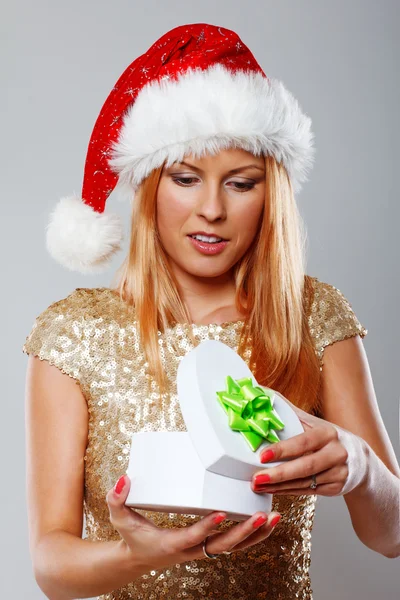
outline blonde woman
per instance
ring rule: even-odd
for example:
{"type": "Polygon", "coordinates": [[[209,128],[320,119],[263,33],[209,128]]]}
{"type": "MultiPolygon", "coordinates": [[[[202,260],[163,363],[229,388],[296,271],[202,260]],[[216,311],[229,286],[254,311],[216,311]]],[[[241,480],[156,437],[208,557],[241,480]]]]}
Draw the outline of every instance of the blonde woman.
{"type": "MultiPolygon", "coordinates": [[[[180,26],[166,33],[126,69],[110,93],[98,117],[89,143],[82,194],[60,199],[47,230],[47,245],[51,255],[67,268],[86,273],[101,271],[119,248],[123,230],[118,218],[104,210],[107,198],[116,185],[133,203],[128,254],[111,287],[79,288],[49,306],[37,318],[22,350],[29,354],[26,403],[30,546],[36,580],[46,596],[53,600],[96,597],[100,599],[205,598],[236,600],[313,598],[309,573],[312,529],[317,496],[344,495],[355,532],[363,544],[388,557],[400,555],[396,500],[400,470],[380,416],[361,339],[367,333],[340,290],[305,273],[305,233],[294,198],[314,159],[310,121],[281,82],[269,79],[236,33],[203,23],[180,26]],[[258,382],[281,392],[296,409],[304,425],[304,434],[272,445],[272,453],[262,453],[260,469],[249,485],[256,494],[273,493],[272,513],[259,512],[239,524],[228,520],[226,513],[214,512],[204,517],[134,510],[125,505],[131,483],[126,474],[132,433],[143,431],[185,431],[176,393],[176,372],[180,359],[200,341],[217,338],[237,351],[249,364],[258,382]],[[293,459],[268,469],[267,460],[293,459]],[[82,540],[83,515],[87,526],[82,540]]],[[[161,447],[159,469],[174,469],[174,465],[164,464],[161,447]]]]}

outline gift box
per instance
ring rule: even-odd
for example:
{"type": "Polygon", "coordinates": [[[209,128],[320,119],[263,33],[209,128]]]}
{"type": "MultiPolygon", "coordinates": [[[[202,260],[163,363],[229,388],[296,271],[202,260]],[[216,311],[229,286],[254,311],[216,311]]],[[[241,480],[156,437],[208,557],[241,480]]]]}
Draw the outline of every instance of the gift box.
{"type": "MultiPolygon", "coordinates": [[[[152,511],[197,515],[205,515],[213,511],[225,511],[229,519],[239,521],[247,518],[258,511],[271,512],[272,494],[255,494],[250,487],[251,475],[265,467],[260,461],[260,452],[278,441],[303,433],[304,429],[297,415],[279,392],[258,384],[246,363],[233,349],[217,340],[205,340],[183,357],[177,371],[177,389],[180,406],[187,432],[142,432],[132,434],[129,464],[127,472],[132,484],[125,505],[152,511]]],[[[284,461],[267,463],[270,468],[284,461]]]]}

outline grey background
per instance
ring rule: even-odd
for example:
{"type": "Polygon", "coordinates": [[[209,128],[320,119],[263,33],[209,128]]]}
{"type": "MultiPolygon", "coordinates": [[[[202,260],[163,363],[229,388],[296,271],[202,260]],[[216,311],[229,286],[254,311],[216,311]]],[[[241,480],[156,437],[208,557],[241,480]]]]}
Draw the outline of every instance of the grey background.
{"type": "MultiPolygon", "coordinates": [[[[253,1],[246,7],[243,0],[146,2],[91,0],[62,2],[18,0],[2,4],[1,103],[2,134],[1,153],[2,184],[1,221],[2,290],[1,299],[3,324],[2,355],[2,425],[1,446],[2,494],[1,577],[3,597],[38,599],[44,596],[33,579],[29,554],[26,506],[30,491],[25,489],[24,392],[26,360],[20,349],[37,315],[53,302],[66,296],[77,287],[108,286],[125,253],[116,256],[112,269],[102,275],[84,276],[63,270],[45,253],[44,230],[50,211],[61,196],[80,191],[87,146],[96,117],[111,88],[129,63],[149,48],[157,38],[176,25],[203,21],[235,30],[249,47],[267,74],[281,79],[298,99],[304,111],[312,117],[317,149],[315,168],[297,198],[309,232],[308,273],[340,288],[369,332],[364,342],[368,355],[381,414],[398,457],[398,336],[399,278],[397,233],[399,217],[397,180],[399,159],[398,1],[373,2],[368,0],[253,1]]],[[[319,498],[312,541],[311,577],[315,600],[397,599],[399,563],[371,551],[356,538],[343,498],[319,498]]],[[[112,193],[106,208],[122,215],[128,224],[129,207],[112,193]]]]}

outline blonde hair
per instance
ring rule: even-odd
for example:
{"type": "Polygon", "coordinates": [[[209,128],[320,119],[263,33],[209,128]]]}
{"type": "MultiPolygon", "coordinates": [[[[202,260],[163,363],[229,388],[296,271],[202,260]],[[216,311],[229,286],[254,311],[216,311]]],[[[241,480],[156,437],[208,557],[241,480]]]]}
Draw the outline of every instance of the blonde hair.
{"type": "MultiPolygon", "coordinates": [[[[249,365],[258,383],[276,390],[307,412],[317,409],[320,373],[319,362],[308,327],[308,315],[313,292],[311,278],[305,274],[306,232],[294,196],[286,169],[271,156],[265,156],[266,182],[265,204],[260,226],[253,244],[233,268],[236,289],[235,302],[237,310],[246,315],[240,336],[238,354],[244,357],[246,348],[250,348],[249,365]]],[[[134,309],[143,348],[151,372],[162,394],[166,390],[167,379],[162,367],[159,349],[157,330],[163,331],[173,323],[191,323],[190,315],[179,294],[177,283],[158,235],[156,223],[156,207],[157,191],[163,168],[163,165],[150,173],[136,193],[132,207],[131,235],[128,255],[118,272],[116,288],[122,300],[134,309]]],[[[198,345],[188,327],[193,345],[198,345]]]]}

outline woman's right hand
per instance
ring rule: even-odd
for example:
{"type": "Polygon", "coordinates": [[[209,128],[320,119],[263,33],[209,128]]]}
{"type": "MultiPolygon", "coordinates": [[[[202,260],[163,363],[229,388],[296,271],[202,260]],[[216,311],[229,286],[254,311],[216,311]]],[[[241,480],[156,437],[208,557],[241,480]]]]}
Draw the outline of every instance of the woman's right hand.
{"type": "Polygon", "coordinates": [[[226,513],[220,512],[213,512],[194,523],[186,527],[171,529],[157,527],[154,523],[125,504],[131,485],[130,479],[125,473],[124,480],[124,486],[118,495],[115,491],[115,487],[109,490],[106,497],[110,515],[110,522],[119,533],[126,545],[126,550],[132,558],[132,564],[142,568],[144,573],[149,570],[165,568],[174,564],[205,558],[202,547],[204,539],[208,536],[206,549],[209,554],[216,554],[240,550],[258,543],[268,537],[274,528],[270,526],[271,521],[280,514],[275,512],[267,514],[262,512],[258,512],[248,519],[237,524],[225,531],[217,531],[216,526],[226,518],[226,513]]]}

